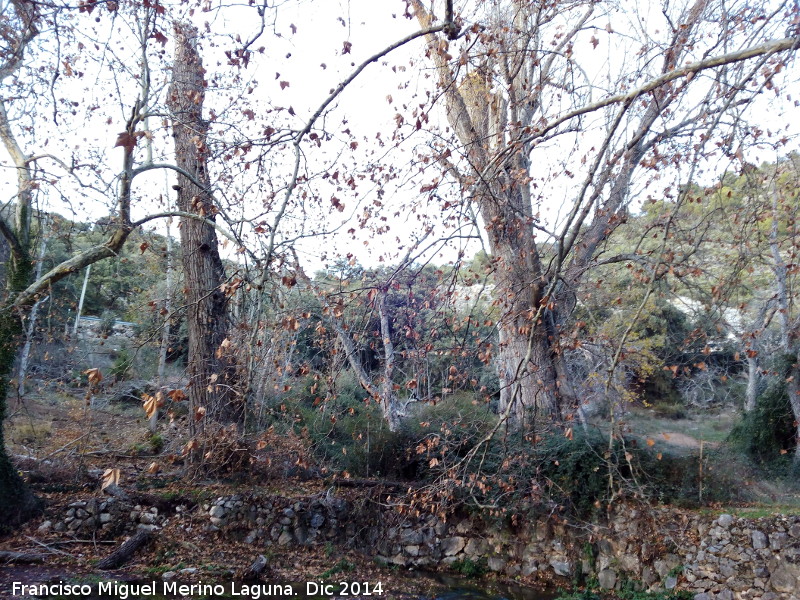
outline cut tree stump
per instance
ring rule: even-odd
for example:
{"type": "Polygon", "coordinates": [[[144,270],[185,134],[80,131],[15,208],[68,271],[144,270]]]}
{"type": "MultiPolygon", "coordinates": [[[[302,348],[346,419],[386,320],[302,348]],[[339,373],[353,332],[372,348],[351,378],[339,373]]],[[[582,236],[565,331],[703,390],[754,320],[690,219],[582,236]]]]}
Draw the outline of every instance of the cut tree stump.
{"type": "Polygon", "coordinates": [[[134,553],[149,542],[151,538],[151,532],[144,530],[140,530],[133,536],[126,541],[116,550],[97,564],[97,568],[103,570],[108,570],[117,568],[123,565],[131,559],[134,553]]]}
{"type": "Polygon", "coordinates": [[[268,559],[263,555],[259,555],[252,565],[242,573],[242,579],[246,581],[258,580],[261,579],[268,567],[268,559]]]}

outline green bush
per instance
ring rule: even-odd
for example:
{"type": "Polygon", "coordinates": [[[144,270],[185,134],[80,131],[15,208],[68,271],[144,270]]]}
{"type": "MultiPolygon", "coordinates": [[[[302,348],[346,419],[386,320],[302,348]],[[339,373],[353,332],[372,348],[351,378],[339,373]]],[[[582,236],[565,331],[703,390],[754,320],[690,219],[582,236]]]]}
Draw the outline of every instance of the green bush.
{"type": "Polygon", "coordinates": [[[122,348],[117,354],[112,365],[109,370],[110,375],[114,377],[118,381],[122,381],[128,379],[132,372],[133,362],[134,358],[128,349],[122,348]]]}
{"type": "Polygon", "coordinates": [[[652,407],[653,412],[659,417],[678,420],[686,418],[687,415],[685,406],[679,403],[661,402],[656,402],[652,407]]]}
{"type": "Polygon", "coordinates": [[[796,443],[794,417],[789,399],[786,378],[795,359],[793,354],[778,358],[775,370],[777,375],[772,377],[763,393],[759,395],[755,409],[743,415],[740,421],[733,428],[728,439],[731,444],[760,465],[778,472],[784,471],[790,467],[792,454],[796,443]]]}

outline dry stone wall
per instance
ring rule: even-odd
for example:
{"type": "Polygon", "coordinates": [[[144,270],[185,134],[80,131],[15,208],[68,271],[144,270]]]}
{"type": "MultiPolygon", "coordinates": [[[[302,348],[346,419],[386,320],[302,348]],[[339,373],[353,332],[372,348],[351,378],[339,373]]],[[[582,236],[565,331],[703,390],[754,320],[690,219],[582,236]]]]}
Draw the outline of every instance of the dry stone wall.
{"type": "Polygon", "coordinates": [[[379,561],[404,568],[427,569],[468,565],[480,566],[510,578],[531,582],[555,582],[566,586],[579,575],[594,579],[608,591],[632,583],[646,589],[686,589],[695,594],[696,600],[800,600],[800,517],[780,515],[751,520],[726,514],[716,516],[665,508],[643,509],[621,506],[602,523],[569,524],[556,518],[534,519],[518,527],[489,525],[476,516],[441,518],[431,515],[407,517],[366,498],[352,502],[337,496],[332,489],[320,495],[291,499],[273,495],[241,494],[220,497],[189,509],[181,504],[168,511],[141,505],[132,505],[116,498],[87,500],[70,504],[60,519],[43,522],[39,533],[78,535],[92,533],[108,538],[139,529],[157,530],[174,521],[239,539],[258,547],[323,544],[349,546],[373,555],[379,561]]]}

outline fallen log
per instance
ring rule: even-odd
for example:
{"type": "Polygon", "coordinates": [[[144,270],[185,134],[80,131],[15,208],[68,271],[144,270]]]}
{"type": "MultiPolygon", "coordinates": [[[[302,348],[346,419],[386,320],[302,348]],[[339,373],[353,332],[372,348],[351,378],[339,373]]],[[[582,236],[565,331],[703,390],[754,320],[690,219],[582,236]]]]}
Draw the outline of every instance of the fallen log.
{"type": "Polygon", "coordinates": [[[103,570],[108,570],[117,568],[123,565],[133,557],[133,554],[149,542],[151,538],[151,532],[144,530],[140,530],[133,536],[123,543],[119,548],[96,564],[97,568],[103,570]]]}
{"type": "Polygon", "coordinates": [[[34,553],[24,552],[0,551],[0,563],[13,564],[11,563],[22,564],[42,563],[47,557],[47,555],[34,553]]]}

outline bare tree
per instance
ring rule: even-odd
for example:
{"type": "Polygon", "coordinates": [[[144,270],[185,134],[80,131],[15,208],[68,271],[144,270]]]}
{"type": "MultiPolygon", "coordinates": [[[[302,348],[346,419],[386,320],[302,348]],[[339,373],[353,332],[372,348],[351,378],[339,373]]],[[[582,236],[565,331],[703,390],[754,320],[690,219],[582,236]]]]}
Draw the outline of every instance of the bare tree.
{"type": "MultiPolygon", "coordinates": [[[[638,172],[667,170],[679,155],[699,158],[703,153],[680,141],[687,138],[701,148],[714,137],[729,110],[743,108],[765,84],[769,86],[798,44],[798,38],[769,38],[787,31],[796,11],[787,2],[771,11],[704,0],[663,3],[665,26],[660,40],[643,25],[638,29],[639,61],[630,54],[608,68],[607,78],[618,94],[604,94],[588,74],[594,68],[586,58],[600,43],[617,44],[613,22],[625,16],[620,10],[590,1],[531,3],[513,0],[469,6],[475,21],[455,44],[429,34],[426,53],[435,67],[448,118],[460,148],[461,160],[439,157],[445,170],[459,182],[463,196],[481,220],[491,252],[497,288],[496,301],[504,312],[498,324],[500,342],[496,362],[501,385],[500,410],[520,424],[527,414],[557,420],[578,402],[565,369],[560,338],[565,319],[574,310],[577,288],[610,234],[625,221],[638,172]],[[578,182],[567,195],[559,228],[550,231],[539,221],[537,205],[557,175],[547,170],[549,165],[578,182]],[[579,156],[573,161],[554,162],[548,152],[557,136],[579,156]],[[754,10],[765,24],[735,32],[754,10]]],[[[422,26],[431,26],[437,18],[420,0],[410,1],[422,26]]]]}
{"type": "Polygon", "coordinates": [[[216,218],[216,211],[210,191],[207,138],[209,123],[202,116],[205,88],[203,63],[198,50],[198,30],[188,23],[178,22],[174,24],[175,50],[172,84],[168,92],[167,104],[172,114],[177,164],[181,171],[177,177],[178,210],[199,215],[202,219],[182,218],[180,228],[183,264],[185,277],[189,342],[189,396],[191,409],[207,409],[209,417],[221,422],[237,422],[241,417],[242,407],[232,392],[234,368],[219,349],[228,332],[227,296],[221,288],[225,275],[219,252],[217,234],[212,224],[216,218]]]}

